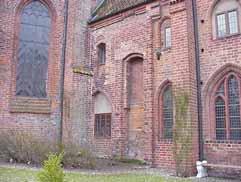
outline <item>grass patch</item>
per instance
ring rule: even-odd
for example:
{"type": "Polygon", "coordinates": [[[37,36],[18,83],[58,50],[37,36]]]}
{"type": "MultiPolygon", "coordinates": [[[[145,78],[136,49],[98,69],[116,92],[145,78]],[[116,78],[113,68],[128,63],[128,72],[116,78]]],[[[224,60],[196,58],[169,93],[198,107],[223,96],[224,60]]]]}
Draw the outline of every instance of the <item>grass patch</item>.
{"type": "MultiPolygon", "coordinates": [[[[189,180],[176,179],[172,178],[169,179],[158,176],[130,174],[116,175],[83,175],[79,173],[66,173],[66,181],[69,182],[185,182],[189,182],[189,180]]],[[[22,169],[18,169],[0,168],[0,182],[37,182],[37,171],[22,169]]]]}

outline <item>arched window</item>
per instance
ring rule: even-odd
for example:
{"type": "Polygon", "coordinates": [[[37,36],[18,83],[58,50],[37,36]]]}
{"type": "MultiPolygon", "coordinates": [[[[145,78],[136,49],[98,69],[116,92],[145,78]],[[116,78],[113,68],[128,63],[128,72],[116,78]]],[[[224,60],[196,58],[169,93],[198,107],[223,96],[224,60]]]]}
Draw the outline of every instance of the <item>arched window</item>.
{"type": "Polygon", "coordinates": [[[237,34],[240,32],[240,22],[239,24],[240,16],[240,5],[238,1],[236,0],[219,0],[215,6],[212,13],[212,21],[213,31],[214,37],[218,37],[218,38],[232,35],[237,34]]]}
{"type": "Polygon", "coordinates": [[[97,49],[98,53],[98,63],[99,65],[107,63],[106,62],[106,45],[104,43],[100,43],[102,44],[99,44],[97,48],[98,50],[97,49]]]}
{"type": "Polygon", "coordinates": [[[171,22],[169,18],[165,20],[164,20],[161,25],[161,44],[163,45],[161,45],[163,49],[166,49],[171,48],[172,43],[171,28],[171,22]]]}
{"type": "Polygon", "coordinates": [[[16,85],[16,96],[34,97],[41,98],[47,97],[46,85],[47,85],[48,66],[49,46],[49,41],[51,25],[51,19],[49,11],[47,7],[39,1],[32,1],[24,7],[21,13],[20,22],[19,43],[17,55],[16,85]]]}
{"type": "Polygon", "coordinates": [[[111,125],[112,111],[111,104],[105,95],[101,93],[97,93],[99,94],[96,94],[94,99],[95,103],[94,111],[95,113],[95,137],[100,137],[107,138],[111,137],[111,125]]]}
{"type": "Polygon", "coordinates": [[[163,92],[161,99],[162,99],[160,103],[161,103],[160,110],[161,108],[161,115],[162,127],[163,135],[162,135],[164,139],[172,139],[173,135],[173,103],[172,88],[170,84],[166,86],[163,92]]]}
{"type": "Polygon", "coordinates": [[[216,139],[219,140],[241,140],[241,131],[240,110],[240,78],[235,75],[236,74],[232,74],[228,76],[221,82],[221,83],[217,89],[215,95],[215,109],[216,131],[216,139]]]}

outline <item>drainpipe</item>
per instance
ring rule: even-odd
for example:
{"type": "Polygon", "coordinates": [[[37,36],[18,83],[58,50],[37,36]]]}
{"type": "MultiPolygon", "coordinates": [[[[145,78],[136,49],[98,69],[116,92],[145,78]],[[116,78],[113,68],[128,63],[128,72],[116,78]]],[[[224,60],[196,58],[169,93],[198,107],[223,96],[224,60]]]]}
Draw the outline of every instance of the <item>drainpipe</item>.
{"type": "Polygon", "coordinates": [[[63,142],[63,123],[64,105],[64,91],[65,73],[65,69],[66,55],[67,39],[68,21],[68,7],[69,3],[68,0],[65,0],[64,7],[64,23],[63,40],[62,52],[61,59],[61,72],[60,89],[60,126],[59,143],[62,144],[63,142]]]}
{"type": "Polygon", "coordinates": [[[199,138],[199,160],[202,161],[204,156],[203,155],[203,136],[202,119],[203,121],[202,114],[202,104],[201,85],[201,80],[200,65],[200,61],[199,36],[198,26],[197,7],[196,0],[192,0],[193,21],[194,29],[195,48],[195,52],[196,68],[197,89],[197,93],[198,119],[199,138]]]}

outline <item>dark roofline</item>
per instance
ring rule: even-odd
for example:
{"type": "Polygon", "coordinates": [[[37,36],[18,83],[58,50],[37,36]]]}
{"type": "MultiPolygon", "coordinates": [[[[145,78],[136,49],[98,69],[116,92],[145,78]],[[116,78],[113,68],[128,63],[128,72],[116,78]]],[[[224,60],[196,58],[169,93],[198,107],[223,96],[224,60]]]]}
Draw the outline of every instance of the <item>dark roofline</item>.
{"type": "MultiPolygon", "coordinates": [[[[107,15],[101,17],[93,20],[90,19],[88,22],[88,24],[92,24],[102,20],[118,14],[129,10],[137,7],[140,6],[147,4],[153,1],[156,1],[154,0],[145,0],[145,1],[139,4],[134,5],[124,9],[117,11],[113,13],[111,13],[107,15]]],[[[95,10],[95,12],[102,6],[100,5],[98,9],[95,10]]],[[[103,6],[103,3],[102,4],[103,6]]]]}

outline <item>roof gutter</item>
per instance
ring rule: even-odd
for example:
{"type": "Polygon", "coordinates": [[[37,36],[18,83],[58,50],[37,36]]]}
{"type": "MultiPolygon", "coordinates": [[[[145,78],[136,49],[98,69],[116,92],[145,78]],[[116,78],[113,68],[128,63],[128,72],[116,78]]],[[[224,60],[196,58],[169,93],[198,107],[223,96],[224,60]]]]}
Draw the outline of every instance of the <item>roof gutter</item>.
{"type": "MultiPolygon", "coordinates": [[[[90,19],[88,23],[91,24],[95,23],[108,18],[124,12],[137,7],[147,4],[156,0],[145,0],[145,1],[139,4],[134,5],[116,12],[112,13],[109,14],[101,17],[94,20],[90,19]]],[[[95,13],[96,13],[103,3],[102,2],[98,9],[95,10],[95,13]]],[[[94,15],[95,15],[95,14],[91,14],[94,15]]]]}
{"type": "Polygon", "coordinates": [[[61,72],[60,89],[60,126],[59,143],[62,144],[63,142],[63,130],[64,108],[64,90],[65,74],[65,70],[66,56],[67,40],[68,22],[68,11],[69,1],[67,0],[65,0],[64,9],[64,23],[63,40],[62,52],[61,59],[61,72]]]}
{"type": "Polygon", "coordinates": [[[200,61],[199,36],[198,22],[197,11],[197,7],[196,0],[192,0],[193,21],[194,29],[195,48],[196,71],[197,87],[197,103],[198,117],[198,121],[199,139],[199,159],[201,162],[204,158],[203,145],[203,130],[202,125],[203,121],[202,114],[202,104],[201,85],[201,76],[200,61]]]}

